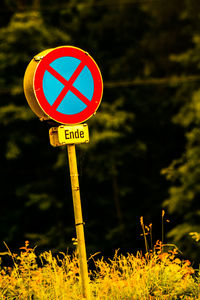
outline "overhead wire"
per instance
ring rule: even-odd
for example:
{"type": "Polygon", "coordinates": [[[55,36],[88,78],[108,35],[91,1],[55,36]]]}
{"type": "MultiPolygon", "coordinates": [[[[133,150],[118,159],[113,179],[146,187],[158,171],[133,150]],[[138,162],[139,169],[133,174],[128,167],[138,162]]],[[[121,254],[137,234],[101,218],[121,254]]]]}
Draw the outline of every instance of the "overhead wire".
{"type": "Polygon", "coordinates": [[[105,82],[104,85],[107,88],[123,87],[140,86],[147,86],[166,85],[175,86],[181,84],[193,82],[200,81],[200,75],[187,75],[189,76],[179,77],[175,76],[160,78],[154,78],[140,79],[115,81],[105,82]]]}
{"type": "MultiPolygon", "coordinates": [[[[118,88],[123,87],[127,88],[135,86],[159,86],[164,85],[174,87],[181,84],[185,84],[189,83],[198,82],[200,81],[200,75],[187,75],[189,76],[180,77],[174,76],[170,77],[158,78],[136,79],[132,80],[128,80],[110,81],[105,81],[104,84],[104,88],[118,88]]],[[[5,88],[0,88],[0,94],[6,94],[10,92],[12,88],[12,86],[5,88]]]]}

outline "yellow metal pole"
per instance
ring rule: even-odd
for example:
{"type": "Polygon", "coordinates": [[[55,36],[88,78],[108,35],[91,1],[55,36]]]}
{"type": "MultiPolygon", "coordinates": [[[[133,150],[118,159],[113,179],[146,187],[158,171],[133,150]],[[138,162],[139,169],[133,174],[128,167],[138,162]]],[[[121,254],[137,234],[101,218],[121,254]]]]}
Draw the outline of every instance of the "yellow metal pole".
{"type": "Polygon", "coordinates": [[[82,290],[83,298],[89,300],[90,298],[88,271],[86,252],[83,223],[81,204],[79,185],[79,184],[76,155],[75,146],[74,144],[67,144],[70,173],[72,190],[75,220],[78,249],[79,261],[80,275],[82,286],[82,290]]]}

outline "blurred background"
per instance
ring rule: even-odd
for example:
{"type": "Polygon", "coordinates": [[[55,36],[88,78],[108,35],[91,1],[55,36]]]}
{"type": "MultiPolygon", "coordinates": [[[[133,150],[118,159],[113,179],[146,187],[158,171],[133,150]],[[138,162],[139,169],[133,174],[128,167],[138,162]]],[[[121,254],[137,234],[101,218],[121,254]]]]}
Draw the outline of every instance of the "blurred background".
{"type": "Polygon", "coordinates": [[[135,253],[139,250],[144,250],[144,239],[139,217],[143,216],[145,225],[152,224],[153,244],[159,239],[167,243],[175,243],[186,257],[197,261],[199,248],[197,243],[190,237],[189,232],[200,232],[200,50],[200,0],[62,0],[58,1],[46,0],[3,0],[0,9],[0,209],[0,251],[4,249],[3,240],[12,250],[20,248],[26,239],[40,251],[46,250],[59,251],[74,250],[72,240],[75,236],[74,215],[66,147],[53,148],[50,144],[48,131],[50,127],[46,122],[40,122],[30,109],[23,94],[23,79],[25,70],[31,59],[38,53],[46,49],[64,45],[71,45],[89,52],[100,68],[104,82],[104,92],[102,102],[95,116],[87,121],[90,133],[90,143],[76,146],[77,154],[82,205],[88,255],[99,251],[104,255],[113,255],[115,249],[125,252],[135,253]]]}

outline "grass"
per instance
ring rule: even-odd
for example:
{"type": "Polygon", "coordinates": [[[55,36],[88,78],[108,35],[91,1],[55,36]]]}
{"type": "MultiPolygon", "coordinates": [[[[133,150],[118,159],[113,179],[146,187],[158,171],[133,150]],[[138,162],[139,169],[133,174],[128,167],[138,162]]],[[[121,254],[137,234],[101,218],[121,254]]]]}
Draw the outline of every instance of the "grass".
{"type": "MultiPolygon", "coordinates": [[[[96,259],[95,255],[90,257],[95,266],[94,270],[89,272],[90,280],[91,299],[107,300],[152,299],[200,299],[200,274],[199,270],[194,270],[188,260],[181,260],[178,256],[178,250],[174,247],[167,247],[158,241],[152,250],[143,255],[139,252],[135,255],[131,254],[123,255],[116,251],[112,259],[105,260],[104,258],[96,259]]],[[[81,299],[81,288],[79,278],[78,258],[76,252],[72,255],[61,253],[55,258],[49,250],[36,257],[35,249],[30,248],[28,242],[25,242],[25,246],[20,249],[19,254],[13,254],[7,246],[7,252],[0,254],[1,256],[8,255],[12,258],[12,267],[0,267],[0,300],[6,299],[39,300],[76,300],[81,299]]]]}

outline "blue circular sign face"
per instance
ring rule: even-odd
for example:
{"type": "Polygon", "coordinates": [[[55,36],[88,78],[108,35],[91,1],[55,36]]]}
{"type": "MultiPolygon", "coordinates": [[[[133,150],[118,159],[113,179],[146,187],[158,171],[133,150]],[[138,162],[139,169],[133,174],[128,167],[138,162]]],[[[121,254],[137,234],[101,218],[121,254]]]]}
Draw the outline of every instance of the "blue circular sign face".
{"type": "MultiPolygon", "coordinates": [[[[90,71],[87,66],[81,66],[83,67],[74,79],[72,86],[63,98],[62,102],[58,105],[57,110],[58,112],[71,115],[79,113],[84,110],[88,106],[84,102],[85,96],[90,102],[92,98],[94,91],[94,83],[92,75],[90,71]],[[79,96],[81,92],[84,97],[79,96]],[[79,91],[79,93],[76,92],[79,91]]],[[[55,72],[51,72],[51,68],[45,72],[43,80],[43,88],[45,96],[50,105],[54,105],[53,104],[65,86],[57,77],[55,72]]],[[[63,77],[62,81],[66,80],[68,82],[74,73],[81,62],[79,59],[72,57],[62,57],[55,60],[50,65],[59,75],[63,77]]]]}
{"type": "Polygon", "coordinates": [[[53,50],[46,55],[41,61],[36,70],[35,76],[34,87],[36,98],[39,104],[45,113],[53,119],[64,124],[76,124],[84,121],[94,114],[100,103],[102,95],[103,84],[100,72],[94,60],[85,52],[77,48],[71,47],[61,47],[53,50]]]}

